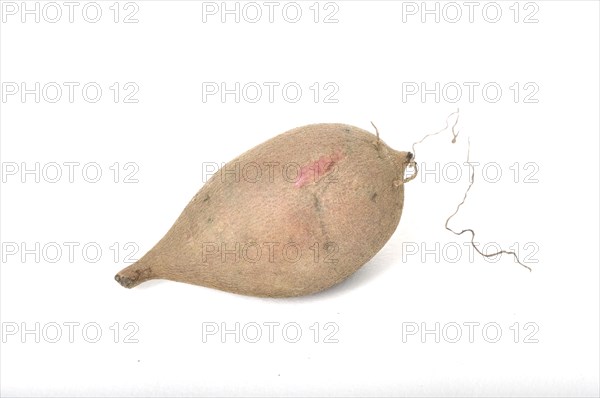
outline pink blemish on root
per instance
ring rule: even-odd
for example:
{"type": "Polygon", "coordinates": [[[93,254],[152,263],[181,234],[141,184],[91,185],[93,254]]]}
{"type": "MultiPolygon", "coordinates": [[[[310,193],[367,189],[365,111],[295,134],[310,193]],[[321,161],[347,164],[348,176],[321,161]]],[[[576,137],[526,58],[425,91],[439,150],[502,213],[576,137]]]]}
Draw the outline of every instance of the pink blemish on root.
{"type": "Polygon", "coordinates": [[[294,185],[297,188],[304,186],[311,182],[317,181],[327,173],[331,171],[335,164],[343,158],[343,154],[338,149],[334,154],[321,156],[318,160],[309,163],[301,167],[298,178],[294,185]]]}

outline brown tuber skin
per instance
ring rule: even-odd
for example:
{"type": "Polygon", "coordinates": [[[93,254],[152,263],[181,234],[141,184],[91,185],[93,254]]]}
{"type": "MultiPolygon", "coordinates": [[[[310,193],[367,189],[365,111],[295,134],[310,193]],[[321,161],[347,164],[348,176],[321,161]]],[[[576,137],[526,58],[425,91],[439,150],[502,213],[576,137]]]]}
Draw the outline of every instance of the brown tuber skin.
{"type": "Polygon", "coordinates": [[[164,237],[136,263],[120,271],[114,278],[124,287],[131,288],[150,279],[165,279],[199,285],[245,295],[267,297],[286,297],[306,295],[324,290],[346,279],[374,256],[385,244],[397,228],[402,212],[404,197],[404,173],[413,156],[408,152],[394,151],[373,134],[353,126],[341,124],[315,124],[297,128],[275,137],[248,151],[224,166],[196,194],[164,237]]]}

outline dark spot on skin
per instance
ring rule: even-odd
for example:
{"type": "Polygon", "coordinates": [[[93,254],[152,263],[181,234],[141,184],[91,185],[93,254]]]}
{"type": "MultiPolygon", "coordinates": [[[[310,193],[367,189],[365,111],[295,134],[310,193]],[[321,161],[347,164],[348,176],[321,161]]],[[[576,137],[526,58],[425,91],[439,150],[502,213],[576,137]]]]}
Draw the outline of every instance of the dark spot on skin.
{"type": "Polygon", "coordinates": [[[347,132],[350,132],[350,129],[348,128],[343,129],[347,132]]]}
{"type": "Polygon", "coordinates": [[[210,216],[207,220],[207,224],[208,222],[209,224],[213,222],[213,218],[211,217],[210,216]]]}
{"type": "Polygon", "coordinates": [[[370,198],[372,200],[370,201],[376,202],[377,193],[373,193],[370,198]]]}
{"type": "Polygon", "coordinates": [[[207,202],[210,198],[210,197],[208,194],[203,200],[203,202],[207,202]]]}

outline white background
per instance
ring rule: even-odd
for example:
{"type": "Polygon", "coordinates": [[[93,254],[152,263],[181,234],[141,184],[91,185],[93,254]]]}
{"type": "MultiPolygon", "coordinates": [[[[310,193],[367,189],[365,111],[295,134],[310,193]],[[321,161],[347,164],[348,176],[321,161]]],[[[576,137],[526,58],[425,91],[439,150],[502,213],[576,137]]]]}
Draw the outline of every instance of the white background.
{"type": "Polygon", "coordinates": [[[38,23],[3,3],[0,76],[4,95],[11,84],[80,83],[71,104],[66,86],[58,103],[49,103],[50,92],[36,104],[34,96],[7,95],[1,102],[2,213],[1,328],[1,396],[161,396],[378,395],[444,396],[547,395],[592,396],[599,395],[598,140],[599,4],[593,1],[569,2],[495,3],[503,13],[493,24],[495,5],[478,4],[471,23],[464,3],[439,3],[440,20],[431,14],[421,21],[422,3],[342,1],[318,5],[320,13],[316,24],[313,2],[299,2],[303,15],[296,24],[285,21],[280,3],[269,23],[267,6],[258,2],[264,16],[256,23],[208,14],[203,23],[203,3],[193,1],[120,3],[117,24],[112,1],[99,3],[103,14],[96,24],[84,20],[81,1],[70,24],[66,5],[60,22],[50,23],[55,11],[48,7],[38,23]],[[472,161],[498,164],[503,176],[494,184],[479,170],[468,200],[450,226],[476,229],[480,243],[495,242],[529,256],[531,273],[506,256],[495,262],[470,257],[465,235],[456,237],[444,229],[444,221],[461,199],[468,182],[466,167],[457,183],[425,173],[406,186],[404,214],[396,233],[376,257],[345,282],[323,293],[295,299],[258,299],[167,281],[152,281],[127,291],[112,279],[125,265],[126,243],[138,245],[137,259],[159,240],[203,182],[202,164],[224,162],[277,134],[301,125],[319,122],[343,122],[371,130],[370,120],[377,125],[385,142],[397,150],[407,150],[425,134],[439,130],[460,106],[459,141],[453,145],[448,131],[417,147],[418,161],[442,177],[448,163],[463,163],[470,136],[472,161]],[[203,102],[203,82],[234,83],[297,82],[304,91],[296,104],[286,101],[278,90],[272,104],[265,93],[258,103],[212,96],[203,102]],[[453,94],[403,97],[403,83],[426,83],[428,88],[453,82],[465,88],[459,101],[452,103],[453,94]],[[52,184],[41,170],[50,163],[80,162],[70,183],[65,165],[61,180],[52,184]],[[136,104],[113,99],[113,83],[137,85],[136,104]],[[98,103],[89,103],[81,96],[82,85],[96,81],[104,89],[98,103]],[[324,103],[324,90],[314,102],[313,83],[337,85],[336,103],[324,103]],[[95,161],[104,172],[97,184],[85,181],[81,167],[95,161]],[[481,87],[491,81],[503,89],[498,102],[483,97],[481,87]],[[85,243],[101,247],[102,254],[96,263],[81,252],[85,243]],[[295,334],[282,335],[283,325],[299,325],[302,335],[297,343],[288,342],[295,334]],[[524,101],[526,82],[538,87],[533,103],[524,101]],[[21,173],[22,163],[32,169],[39,161],[40,179],[21,173]],[[122,182],[132,169],[123,166],[135,162],[137,183],[122,182]],[[248,341],[254,336],[251,321],[261,325],[262,337],[256,344],[248,341]],[[40,260],[20,252],[40,243],[40,260]],[[233,329],[239,323],[240,343],[233,334],[221,336],[222,326],[233,329]],[[270,343],[265,322],[279,322],[270,343]],[[471,102],[464,82],[479,83],[471,102]],[[65,322],[78,322],[71,343],[65,322]],[[220,330],[216,335],[203,335],[203,329],[216,324],[220,330]],[[103,333],[98,343],[86,342],[94,337],[95,323],[103,333]],[[123,18],[134,10],[138,23],[123,23],[123,18]],[[495,329],[481,332],[488,324],[503,332],[495,344],[495,329]],[[65,242],[78,244],[71,260],[65,242]],[[456,4],[462,12],[461,20],[452,24],[456,4]],[[439,334],[422,335],[423,328],[434,329],[438,324],[439,334]],[[462,337],[452,344],[456,332],[455,323],[461,327],[462,337]],[[470,340],[468,322],[479,323],[470,340]],[[334,10],[337,23],[322,22],[334,10]],[[515,104],[513,84],[522,87],[515,104]],[[122,169],[115,184],[114,162],[122,169]],[[52,344],[58,323],[62,337],[52,344]],[[60,257],[54,260],[56,246],[64,247],[60,257]],[[125,343],[130,331],[138,343],[125,343]],[[534,169],[533,183],[524,181],[534,169]],[[514,162],[521,170],[515,180],[514,162]]]}

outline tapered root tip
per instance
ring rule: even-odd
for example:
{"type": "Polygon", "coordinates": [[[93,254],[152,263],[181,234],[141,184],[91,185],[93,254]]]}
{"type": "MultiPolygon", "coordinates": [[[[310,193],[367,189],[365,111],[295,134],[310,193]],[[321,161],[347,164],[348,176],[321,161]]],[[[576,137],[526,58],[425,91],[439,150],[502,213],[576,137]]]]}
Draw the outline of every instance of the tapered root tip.
{"type": "Polygon", "coordinates": [[[115,280],[122,286],[126,288],[131,288],[135,286],[135,279],[129,278],[130,277],[121,276],[120,274],[116,274],[115,276],[115,280]]]}
{"type": "Polygon", "coordinates": [[[121,285],[126,288],[132,288],[142,283],[155,277],[150,267],[144,266],[140,263],[136,263],[120,271],[115,275],[114,279],[121,285]]]}

